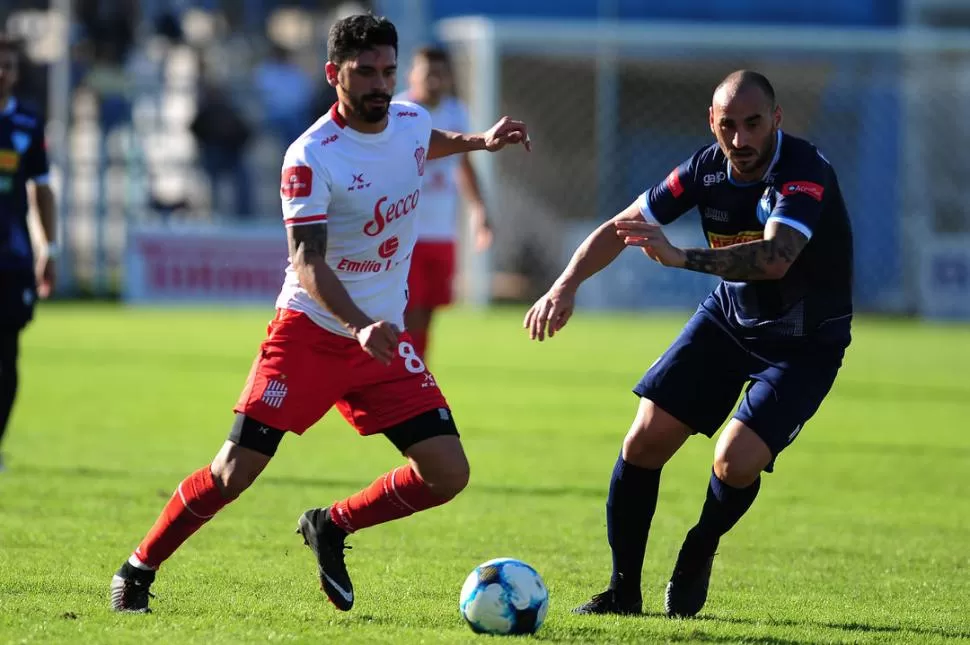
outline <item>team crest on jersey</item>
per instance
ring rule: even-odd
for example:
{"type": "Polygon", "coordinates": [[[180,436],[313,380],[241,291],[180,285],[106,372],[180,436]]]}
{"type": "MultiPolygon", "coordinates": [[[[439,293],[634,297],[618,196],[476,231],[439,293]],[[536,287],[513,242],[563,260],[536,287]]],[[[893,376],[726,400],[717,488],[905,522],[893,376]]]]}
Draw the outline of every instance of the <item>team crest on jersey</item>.
{"type": "Polygon", "coordinates": [[[425,169],[425,152],[426,152],[424,147],[418,147],[415,151],[414,155],[417,165],[418,175],[423,177],[425,169]]]}
{"type": "Polygon", "coordinates": [[[32,139],[31,135],[28,133],[20,131],[14,131],[11,136],[11,140],[14,148],[18,153],[23,154],[30,146],[32,139]]]}
{"type": "Polygon", "coordinates": [[[261,397],[262,402],[271,407],[277,409],[281,407],[288,392],[287,384],[275,379],[270,379],[265,388],[261,397]]]}

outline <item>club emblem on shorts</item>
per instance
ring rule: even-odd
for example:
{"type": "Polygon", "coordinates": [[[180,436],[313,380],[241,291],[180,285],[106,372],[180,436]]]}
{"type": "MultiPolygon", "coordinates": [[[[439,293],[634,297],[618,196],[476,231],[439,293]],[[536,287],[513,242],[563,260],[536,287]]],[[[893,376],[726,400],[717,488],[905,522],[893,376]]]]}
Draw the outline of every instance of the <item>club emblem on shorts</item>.
{"type": "Polygon", "coordinates": [[[261,399],[265,403],[269,406],[277,409],[281,407],[287,393],[288,389],[286,385],[280,381],[271,378],[264,390],[261,399]]]}
{"type": "Polygon", "coordinates": [[[425,169],[425,147],[418,147],[415,151],[414,155],[416,160],[418,173],[419,176],[423,176],[425,169]]]}

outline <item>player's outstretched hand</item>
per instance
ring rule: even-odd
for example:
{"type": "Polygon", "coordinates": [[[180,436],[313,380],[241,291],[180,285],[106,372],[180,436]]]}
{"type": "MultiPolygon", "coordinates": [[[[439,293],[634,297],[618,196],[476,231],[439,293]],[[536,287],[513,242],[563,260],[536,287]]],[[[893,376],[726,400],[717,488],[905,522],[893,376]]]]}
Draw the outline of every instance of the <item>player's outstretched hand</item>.
{"type": "Polygon", "coordinates": [[[400,331],[395,325],[383,320],[378,321],[359,330],[356,335],[357,340],[364,351],[385,365],[389,365],[394,357],[398,342],[400,331]]]}
{"type": "Polygon", "coordinates": [[[623,241],[625,245],[630,246],[640,247],[647,256],[665,266],[682,268],[685,263],[685,255],[684,251],[672,245],[663,232],[661,226],[643,221],[624,220],[614,222],[616,233],[623,241]]]}
{"type": "Polygon", "coordinates": [[[529,337],[533,340],[543,341],[546,335],[551,338],[566,325],[573,312],[575,304],[575,291],[561,286],[554,286],[532,306],[527,313],[524,320],[524,327],[529,330],[529,337]]]}
{"type": "Polygon", "coordinates": [[[524,122],[511,119],[507,116],[503,116],[495,125],[484,134],[486,151],[494,152],[500,150],[509,144],[523,144],[527,151],[531,151],[532,147],[527,128],[524,122]]]}

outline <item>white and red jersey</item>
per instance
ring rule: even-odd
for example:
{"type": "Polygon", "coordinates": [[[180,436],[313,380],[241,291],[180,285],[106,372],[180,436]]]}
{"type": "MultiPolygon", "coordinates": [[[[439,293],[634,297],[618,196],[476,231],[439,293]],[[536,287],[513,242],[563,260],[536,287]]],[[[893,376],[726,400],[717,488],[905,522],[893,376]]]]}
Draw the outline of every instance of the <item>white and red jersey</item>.
{"type": "MultiPolygon", "coordinates": [[[[284,223],[288,227],[326,223],[328,230],[326,261],[358,307],[374,320],[385,320],[403,328],[403,314],[407,301],[407,279],[412,251],[417,238],[417,210],[419,201],[423,204],[422,185],[431,130],[431,117],[425,109],[412,103],[395,101],[390,104],[387,128],[377,134],[365,134],[349,128],[335,107],[318,120],[291,145],[285,154],[281,179],[281,197],[284,223]]],[[[302,312],[322,328],[349,337],[347,330],[303,289],[290,261],[276,307],[302,312]]]]}
{"type": "MultiPolygon", "coordinates": [[[[419,220],[418,236],[421,241],[456,241],[458,237],[458,220],[459,192],[456,174],[462,155],[451,155],[428,162],[422,190],[422,202],[419,220]]],[[[433,126],[436,129],[463,133],[468,131],[468,115],[464,104],[456,98],[448,96],[442,99],[438,105],[429,109],[433,126]]],[[[409,100],[406,93],[399,97],[404,100],[409,100]]]]}

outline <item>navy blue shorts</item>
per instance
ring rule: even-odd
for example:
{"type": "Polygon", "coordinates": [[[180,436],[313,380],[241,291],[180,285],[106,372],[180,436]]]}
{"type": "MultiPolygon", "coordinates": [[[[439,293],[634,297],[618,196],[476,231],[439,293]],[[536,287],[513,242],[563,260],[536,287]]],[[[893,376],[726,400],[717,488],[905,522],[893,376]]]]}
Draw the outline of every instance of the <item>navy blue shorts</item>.
{"type": "Polygon", "coordinates": [[[831,388],[841,365],[845,349],[845,344],[821,343],[801,338],[742,339],[733,333],[727,323],[716,318],[715,314],[701,307],[687,323],[681,333],[669,348],[648,370],[633,391],[639,396],[650,400],[698,433],[711,437],[729,416],[743,389],[745,394],[733,416],[758,434],[776,456],[793,441],[807,421],[812,417],[831,388]]]}
{"type": "Polygon", "coordinates": [[[0,271],[0,330],[15,331],[22,329],[32,320],[37,294],[36,284],[33,275],[0,271]]]}

